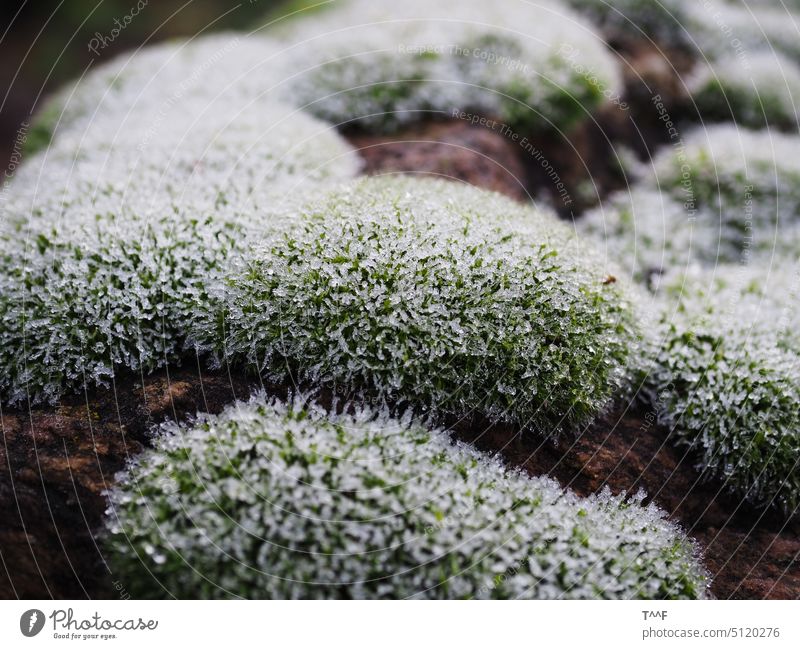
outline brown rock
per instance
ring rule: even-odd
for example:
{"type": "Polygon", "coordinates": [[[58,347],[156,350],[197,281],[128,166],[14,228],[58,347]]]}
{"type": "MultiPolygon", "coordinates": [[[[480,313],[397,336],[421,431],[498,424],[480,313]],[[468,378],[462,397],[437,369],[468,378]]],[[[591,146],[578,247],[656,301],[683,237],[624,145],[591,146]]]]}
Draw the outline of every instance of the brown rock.
{"type": "Polygon", "coordinates": [[[55,408],[38,408],[28,412],[3,412],[2,417],[5,444],[0,447],[7,458],[0,466],[0,551],[4,566],[0,571],[0,597],[39,597],[73,598],[109,596],[113,591],[112,581],[94,538],[106,507],[104,493],[113,483],[115,475],[129,459],[141,452],[149,425],[170,418],[184,418],[199,411],[216,412],[237,397],[244,398],[250,391],[247,381],[240,377],[217,374],[195,376],[185,371],[174,371],[171,380],[167,373],[158,373],[146,379],[144,388],[135,389],[133,380],[121,380],[114,390],[100,390],[85,399],[69,400],[55,408]]]}
{"type": "Polygon", "coordinates": [[[403,132],[389,136],[381,136],[357,134],[349,136],[350,141],[364,160],[364,172],[373,175],[396,172],[451,179],[465,182],[475,186],[500,192],[519,200],[527,199],[525,169],[520,161],[521,153],[518,146],[498,132],[463,121],[418,124],[403,132]]]}

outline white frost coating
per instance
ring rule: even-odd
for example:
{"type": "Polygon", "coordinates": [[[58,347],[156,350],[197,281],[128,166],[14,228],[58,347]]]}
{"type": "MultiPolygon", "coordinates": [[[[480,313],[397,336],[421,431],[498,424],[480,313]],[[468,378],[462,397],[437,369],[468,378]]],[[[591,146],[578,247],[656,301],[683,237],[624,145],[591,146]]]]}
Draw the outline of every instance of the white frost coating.
{"type": "Polygon", "coordinates": [[[659,290],[664,303],[648,382],[658,403],[660,419],[672,428],[677,439],[697,449],[701,455],[700,467],[707,476],[723,479],[728,490],[758,505],[770,505],[792,515],[800,504],[800,410],[800,300],[800,265],[786,261],[772,270],[722,265],[712,270],[693,269],[684,273],[672,273],[663,279],[659,290]]]}
{"type": "Polygon", "coordinates": [[[87,192],[95,202],[105,195],[136,209],[161,205],[166,200],[170,206],[185,205],[195,208],[232,204],[267,210],[282,195],[292,195],[306,186],[349,179],[358,172],[358,156],[329,125],[282,105],[270,102],[241,106],[221,97],[213,102],[186,100],[156,123],[145,119],[118,129],[116,116],[98,117],[84,130],[77,128],[60,131],[54,142],[19,171],[12,186],[13,200],[26,209],[9,209],[9,218],[42,211],[39,201],[49,200],[86,202],[87,192]]]}
{"type": "Polygon", "coordinates": [[[193,426],[166,425],[154,448],[136,461],[111,493],[105,542],[112,568],[136,597],[363,598],[699,598],[705,596],[707,579],[684,535],[656,508],[607,494],[580,499],[548,478],[531,478],[461,444],[452,444],[446,433],[358,407],[350,414],[334,416],[296,399],[289,405],[259,399],[234,405],[219,416],[204,416],[193,426]]]}
{"type": "Polygon", "coordinates": [[[104,384],[117,367],[148,370],[179,360],[191,315],[207,300],[206,288],[249,243],[250,237],[276,225],[308,188],[354,177],[359,166],[355,152],[330,127],[292,109],[269,102],[241,106],[236,96],[210,100],[201,93],[185,95],[155,122],[136,116],[122,128],[115,112],[99,115],[89,123],[61,129],[51,145],[20,168],[10,187],[8,203],[0,229],[0,400],[55,399],[66,389],[104,384]]]}
{"type": "MultiPolygon", "coordinates": [[[[694,101],[700,114],[709,119],[734,119],[738,124],[755,128],[768,126],[779,127],[796,126],[800,120],[800,68],[797,63],[776,52],[756,51],[748,54],[746,67],[741,60],[726,56],[717,62],[701,66],[688,83],[694,101]]],[[[796,39],[800,44],[800,34],[796,34],[796,39]]]]}
{"type": "Polygon", "coordinates": [[[781,0],[767,0],[761,3],[750,0],[735,0],[727,2],[720,0],[684,0],[685,10],[689,13],[688,24],[699,51],[705,58],[722,62],[726,60],[745,65],[752,62],[752,56],[773,51],[783,54],[796,62],[800,62],[800,7],[797,3],[785,2],[786,8],[780,5],[781,0]]]}
{"type": "Polygon", "coordinates": [[[387,129],[421,119],[452,114],[453,109],[470,110],[495,116],[516,126],[536,129],[567,128],[606,98],[621,91],[621,78],[615,61],[603,42],[579,16],[563,5],[546,1],[533,3],[517,0],[489,3],[478,0],[407,0],[399,3],[388,0],[343,0],[303,21],[299,19],[284,31],[288,60],[299,76],[291,85],[292,99],[322,118],[338,123],[353,120],[374,129],[387,129]]]}
{"type": "Polygon", "coordinates": [[[651,273],[671,268],[685,268],[692,264],[713,265],[720,262],[744,262],[796,255],[800,241],[800,137],[771,131],[752,131],[730,125],[720,125],[689,133],[680,147],[667,147],[655,157],[652,171],[629,192],[613,195],[602,208],[595,209],[578,222],[579,229],[595,240],[603,241],[609,253],[619,259],[619,264],[643,280],[651,273]]]}
{"type": "Polygon", "coordinates": [[[46,132],[65,129],[81,132],[99,118],[111,120],[119,130],[131,128],[139,132],[145,123],[158,123],[171,113],[179,113],[189,107],[196,109],[221,100],[228,111],[233,107],[240,109],[254,102],[280,99],[281,68],[277,63],[279,51],[269,39],[234,33],[221,33],[187,40],[173,40],[121,55],[90,70],[83,78],[64,88],[48,101],[38,118],[37,127],[46,132]]]}
{"type": "Polygon", "coordinates": [[[453,183],[403,178],[371,178],[330,193],[303,209],[288,231],[274,237],[247,257],[243,269],[230,275],[221,295],[222,313],[200,324],[202,346],[213,348],[233,364],[250,364],[269,379],[325,385],[354,396],[362,391],[385,401],[429,408],[438,414],[467,417],[477,415],[519,424],[548,436],[584,424],[628,386],[628,360],[636,355],[637,327],[628,295],[592,250],[582,245],[554,216],[528,209],[498,195],[453,183]]]}

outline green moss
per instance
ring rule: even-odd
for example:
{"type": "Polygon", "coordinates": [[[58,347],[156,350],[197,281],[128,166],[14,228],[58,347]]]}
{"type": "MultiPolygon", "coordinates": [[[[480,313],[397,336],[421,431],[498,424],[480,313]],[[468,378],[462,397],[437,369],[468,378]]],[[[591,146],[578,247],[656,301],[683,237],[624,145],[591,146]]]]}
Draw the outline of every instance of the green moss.
{"type": "Polygon", "coordinates": [[[704,119],[734,121],[742,126],[753,128],[771,128],[795,129],[798,123],[797,102],[800,95],[800,68],[797,63],[776,52],[767,50],[753,52],[744,61],[724,59],[707,67],[690,80],[693,100],[704,119]]]}
{"type": "Polygon", "coordinates": [[[706,595],[707,577],[695,558],[693,545],[654,508],[605,493],[582,500],[547,478],[531,478],[465,446],[453,444],[444,432],[427,429],[409,418],[395,419],[367,408],[345,407],[346,414],[332,415],[296,399],[287,405],[258,398],[250,403],[236,403],[220,416],[203,418],[191,426],[168,425],[154,447],[133,463],[112,492],[104,544],[110,568],[134,597],[363,598],[485,599],[530,598],[698,598],[706,595]]]}
{"type": "Polygon", "coordinates": [[[200,339],[231,363],[251,366],[269,379],[329,386],[352,396],[361,392],[388,402],[428,408],[441,415],[482,416],[515,423],[551,435],[586,423],[627,386],[627,363],[637,343],[635,317],[622,284],[607,282],[603,264],[550,215],[529,210],[499,196],[452,183],[403,179],[366,179],[309,204],[286,231],[253,252],[242,270],[232,275],[221,293],[224,319],[210,314],[200,339]]]}
{"type": "Polygon", "coordinates": [[[647,380],[662,423],[669,425],[675,440],[696,450],[702,473],[721,482],[731,492],[757,506],[772,507],[792,516],[800,504],[800,478],[796,469],[800,448],[800,372],[797,360],[800,353],[800,313],[797,308],[798,276],[796,267],[769,272],[722,265],[713,270],[675,273],[663,282],[664,303],[658,330],[653,364],[647,380]]]}

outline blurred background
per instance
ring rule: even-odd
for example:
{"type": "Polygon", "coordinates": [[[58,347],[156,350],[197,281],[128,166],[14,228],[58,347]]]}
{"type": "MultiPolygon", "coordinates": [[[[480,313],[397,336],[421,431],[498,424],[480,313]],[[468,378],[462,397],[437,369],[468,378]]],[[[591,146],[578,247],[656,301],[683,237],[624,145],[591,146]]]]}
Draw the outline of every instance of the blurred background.
{"type": "Polygon", "coordinates": [[[126,49],[171,38],[227,29],[251,29],[283,14],[294,0],[3,0],[0,4],[0,152],[4,168],[11,154],[18,130],[47,95],[69,80],[79,77],[87,67],[102,64],[126,49]],[[90,44],[95,45],[95,53],[88,48],[90,44]]]}

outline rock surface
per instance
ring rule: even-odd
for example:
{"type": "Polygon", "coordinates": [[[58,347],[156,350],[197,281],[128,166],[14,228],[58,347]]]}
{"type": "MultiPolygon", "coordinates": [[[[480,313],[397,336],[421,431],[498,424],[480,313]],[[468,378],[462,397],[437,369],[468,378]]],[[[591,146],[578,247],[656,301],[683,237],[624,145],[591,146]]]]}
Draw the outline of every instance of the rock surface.
{"type": "Polygon", "coordinates": [[[462,181],[472,185],[500,192],[512,198],[523,200],[528,198],[526,171],[516,146],[501,134],[484,127],[471,125],[464,121],[425,123],[396,134],[385,136],[351,134],[347,137],[364,161],[364,172],[371,175],[394,173],[417,174],[462,181]]]}

